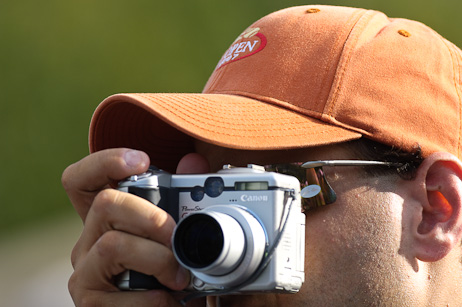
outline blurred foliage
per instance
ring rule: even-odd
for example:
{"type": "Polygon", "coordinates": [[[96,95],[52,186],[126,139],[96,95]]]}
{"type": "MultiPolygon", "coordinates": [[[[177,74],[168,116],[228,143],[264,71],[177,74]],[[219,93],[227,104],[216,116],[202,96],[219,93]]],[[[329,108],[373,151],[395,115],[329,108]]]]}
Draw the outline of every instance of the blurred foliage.
{"type": "MultiPolygon", "coordinates": [[[[121,92],[199,92],[222,54],[237,35],[254,21],[271,12],[285,7],[310,3],[310,1],[270,0],[261,1],[243,0],[228,1],[214,0],[177,1],[143,0],[66,0],[2,0],[0,5],[0,91],[2,99],[0,106],[0,135],[2,143],[0,157],[2,162],[0,181],[0,229],[2,233],[35,220],[73,211],[60,183],[61,174],[65,167],[86,155],[88,127],[92,113],[100,101],[111,94],[121,92]]],[[[391,17],[401,17],[419,20],[429,25],[460,47],[462,42],[458,32],[462,24],[462,20],[457,16],[462,8],[462,2],[454,0],[437,1],[423,0],[380,0],[336,1],[315,1],[315,3],[352,6],[381,10],[391,17]]]]}

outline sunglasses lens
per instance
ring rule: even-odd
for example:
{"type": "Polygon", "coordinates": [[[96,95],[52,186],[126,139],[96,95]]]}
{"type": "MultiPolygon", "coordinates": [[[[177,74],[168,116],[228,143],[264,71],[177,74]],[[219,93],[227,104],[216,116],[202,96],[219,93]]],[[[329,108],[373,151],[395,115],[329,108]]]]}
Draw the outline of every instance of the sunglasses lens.
{"type": "Polygon", "coordinates": [[[290,164],[278,164],[266,166],[266,170],[296,177],[300,182],[301,186],[302,208],[305,211],[333,203],[336,199],[336,194],[327,181],[324,173],[322,167],[309,168],[307,169],[301,167],[301,163],[292,163],[290,164]]]}
{"type": "Polygon", "coordinates": [[[328,182],[323,171],[322,167],[315,167],[317,168],[306,169],[306,176],[305,187],[302,186],[302,191],[307,188],[312,186],[319,187],[319,193],[313,197],[309,197],[303,198],[302,194],[302,205],[305,211],[333,203],[336,199],[336,195],[334,191],[328,182]]]}

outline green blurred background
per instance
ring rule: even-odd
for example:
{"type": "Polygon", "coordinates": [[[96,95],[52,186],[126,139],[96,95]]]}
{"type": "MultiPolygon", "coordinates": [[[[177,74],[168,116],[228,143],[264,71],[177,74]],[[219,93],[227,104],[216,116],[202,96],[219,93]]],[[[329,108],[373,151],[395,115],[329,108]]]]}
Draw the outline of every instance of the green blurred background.
{"type": "Polygon", "coordinates": [[[117,92],[200,92],[217,62],[234,39],[254,21],[270,12],[289,6],[308,4],[328,4],[354,6],[381,10],[391,17],[403,17],[417,20],[427,24],[458,46],[462,46],[462,19],[458,16],[462,10],[462,2],[458,0],[431,1],[427,0],[388,0],[328,1],[236,0],[232,1],[210,0],[161,1],[157,0],[41,0],[0,0],[0,136],[2,144],[0,154],[0,240],[24,229],[34,230],[41,225],[59,224],[61,217],[76,216],[61,186],[60,177],[65,167],[88,154],[87,136],[90,119],[95,107],[106,97],[117,92]]]}
{"type": "MultiPolygon", "coordinates": [[[[114,92],[199,92],[224,51],[239,33],[257,19],[272,11],[293,5],[310,4],[310,1],[244,0],[225,1],[215,0],[176,1],[138,0],[66,0],[1,0],[0,5],[0,133],[2,145],[0,153],[1,166],[0,171],[0,234],[28,223],[69,213],[72,209],[60,184],[60,177],[64,168],[87,154],[87,132],[92,113],[100,101],[114,92]]],[[[462,47],[462,19],[458,16],[462,8],[462,2],[456,0],[432,1],[380,0],[344,1],[314,2],[379,9],[393,17],[406,17],[424,22],[458,45],[462,47]]]]}

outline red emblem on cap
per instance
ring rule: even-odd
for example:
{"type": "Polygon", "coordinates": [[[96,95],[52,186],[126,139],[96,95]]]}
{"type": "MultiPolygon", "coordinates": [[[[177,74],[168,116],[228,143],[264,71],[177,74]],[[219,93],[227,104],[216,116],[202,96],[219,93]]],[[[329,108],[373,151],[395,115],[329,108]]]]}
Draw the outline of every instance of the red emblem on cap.
{"type": "Polygon", "coordinates": [[[250,28],[245,31],[235,40],[231,46],[225,53],[217,65],[216,70],[230,63],[237,61],[255,54],[263,50],[267,42],[266,38],[263,34],[259,32],[261,28],[250,28]]]}

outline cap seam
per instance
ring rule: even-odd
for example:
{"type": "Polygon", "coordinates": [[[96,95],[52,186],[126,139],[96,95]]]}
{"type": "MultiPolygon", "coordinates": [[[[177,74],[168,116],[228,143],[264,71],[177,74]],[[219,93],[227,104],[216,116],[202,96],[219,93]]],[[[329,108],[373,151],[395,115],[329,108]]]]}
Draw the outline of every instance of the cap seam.
{"type": "Polygon", "coordinates": [[[207,82],[202,90],[202,92],[203,94],[207,88],[207,92],[209,92],[213,91],[216,85],[222,78],[228,67],[224,67],[227,66],[227,65],[224,66],[220,67],[219,68],[215,67],[210,77],[209,78],[208,82],[207,82]],[[213,76],[213,81],[212,79],[213,76]],[[209,84],[210,81],[210,86],[209,84]]]}
{"type": "Polygon", "coordinates": [[[458,157],[460,157],[461,146],[462,128],[462,114],[461,109],[462,99],[462,95],[461,91],[462,91],[461,87],[462,83],[461,72],[461,65],[462,67],[461,61],[461,57],[456,54],[456,58],[458,63],[457,67],[458,77],[458,83],[456,80],[456,90],[458,94],[459,98],[459,134],[458,153],[458,157]]]}
{"type": "Polygon", "coordinates": [[[283,108],[287,110],[293,111],[301,114],[302,115],[311,116],[316,115],[315,119],[320,120],[322,119],[322,112],[314,110],[309,110],[305,108],[297,106],[289,102],[284,101],[279,99],[265,96],[261,96],[250,92],[240,91],[233,91],[228,90],[212,93],[215,94],[222,94],[227,95],[240,96],[246,98],[258,100],[258,101],[271,104],[271,105],[283,108]]]}
{"type": "MultiPolygon", "coordinates": [[[[172,108],[173,112],[171,113],[180,114],[185,114],[187,118],[191,118],[190,114],[182,112],[181,113],[182,109],[178,108],[173,105],[169,104],[172,108]]],[[[139,94],[134,94],[136,95],[152,102],[156,101],[148,94],[138,93],[139,94]]],[[[226,123],[226,122],[218,120],[217,119],[216,114],[206,114],[210,117],[207,119],[213,122],[217,122],[226,123]]],[[[199,94],[183,94],[186,95],[190,95],[190,99],[195,98],[193,97],[199,94]]],[[[242,97],[248,99],[252,99],[251,97],[241,96],[242,97]]],[[[221,95],[219,94],[215,94],[216,95],[221,95]]],[[[205,94],[205,95],[209,95],[209,94],[205,94]]],[[[211,95],[215,95],[213,94],[211,94],[211,95]]],[[[233,95],[236,96],[238,95],[233,95]]],[[[200,113],[195,113],[198,114],[200,113]]]]}
{"type": "MultiPolygon", "coordinates": [[[[200,122],[199,123],[211,125],[211,123],[205,123],[204,121],[200,120],[197,118],[192,119],[192,117],[185,113],[186,117],[180,117],[184,120],[189,124],[200,129],[211,132],[230,136],[233,136],[233,134],[224,133],[214,130],[210,129],[206,129],[203,127],[207,125],[200,126],[193,123],[198,122],[200,122]]],[[[136,94],[150,101],[154,101],[152,98],[145,94],[136,94]]],[[[265,131],[281,131],[281,127],[280,127],[269,130],[270,129],[262,130],[265,131]]],[[[167,119],[164,115],[158,114],[156,116],[165,121],[167,119]]],[[[287,129],[286,127],[282,127],[282,130],[286,131],[295,130],[299,130],[297,129],[287,129]]],[[[255,129],[255,131],[263,131],[260,129],[255,129]]],[[[173,108],[173,110],[180,110],[177,108],[173,108]]],[[[301,134],[292,134],[295,135],[303,135],[301,134]]],[[[214,125],[214,127],[218,126],[219,125],[214,125]]],[[[246,129],[247,132],[250,129],[246,129]]],[[[231,128],[227,127],[229,128],[227,129],[233,129],[231,128]]],[[[238,131],[240,130],[236,129],[234,129],[238,131]]]]}
{"type": "MultiPolygon", "coordinates": [[[[323,98],[323,95],[318,95],[326,86],[330,87],[329,92],[332,86],[335,81],[335,73],[334,75],[334,79],[330,85],[328,84],[329,76],[328,71],[329,73],[329,68],[335,60],[337,52],[336,51],[341,48],[343,50],[341,47],[342,43],[344,46],[345,42],[341,35],[337,35],[336,38],[335,43],[331,45],[329,56],[329,61],[326,61],[323,72],[325,72],[322,82],[322,86],[319,89],[317,97],[319,97],[318,101],[318,105],[326,105],[329,100],[330,92],[327,97],[328,98],[323,98]]],[[[368,11],[364,10],[360,10],[354,12],[353,16],[364,14],[368,11]]],[[[352,30],[358,22],[359,18],[354,21],[352,26],[347,37],[349,36],[352,30]]],[[[321,111],[314,111],[320,114],[320,119],[325,110],[321,111]]],[[[342,57],[341,53],[336,63],[340,63],[342,57]]]]}
{"type": "MultiPolygon", "coordinates": [[[[205,131],[211,132],[215,134],[220,134],[222,135],[236,137],[236,135],[220,131],[213,129],[207,129],[202,126],[196,125],[193,123],[199,121],[196,117],[194,120],[182,118],[191,125],[205,131]]],[[[295,131],[300,130],[302,133],[293,133],[291,134],[283,133],[284,137],[291,136],[303,136],[306,132],[298,129],[290,128],[292,129],[287,129],[287,127],[278,127],[278,128],[261,130],[262,129],[255,129],[255,131],[265,131],[269,132],[274,131],[295,131]]],[[[312,130],[309,135],[318,135],[331,132],[333,130],[329,129],[324,129],[314,132],[312,130]]],[[[146,99],[150,101],[154,101],[148,94],[138,93],[137,95],[146,99]]],[[[164,115],[158,114],[157,115],[158,118],[164,121],[171,122],[171,121],[167,119],[164,115]]],[[[272,134],[263,137],[278,138],[283,135],[279,136],[271,133],[272,134]]],[[[332,128],[339,128],[332,124],[328,124],[328,128],[332,125],[332,128]]],[[[185,131],[187,131],[176,125],[172,122],[171,124],[185,131]]],[[[261,134],[258,138],[262,137],[261,134]]],[[[247,128],[246,131],[250,131],[247,128]]],[[[243,131],[239,130],[235,129],[238,131],[243,131]]],[[[124,101],[118,101],[123,102],[124,101]]],[[[195,94],[190,94],[193,95],[195,94]]],[[[346,128],[341,128],[344,129],[346,128]]],[[[350,129],[345,129],[348,130],[350,129]]]]}
{"type": "Polygon", "coordinates": [[[267,103],[287,110],[296,112],[301,115],[311,117],[317,120],[324,122],[325,124],[335,126],[335,127],[347,130],[353,133],[370,136],[371,134],[370,132],[362,129],[355,128],[338,121],[334,117],[331,122],[327,122],[322,118],[323,113],[319,111],[312,110],[308,110],[304,108],[296,106],[288,102],[283,101],[278,99],[264,96],[260,96],[252,93],[240,91],[221,91],[218,93],[214,93],[212,94],[225,95],[229,95],[238,96],[250,99],[254,99],[264,103],[267,103]]]}
{"type": "Polygon", "coordinates": [[[452,49],[454,48],[452,44],[448,42],[441,36],[438,33],[437,35],[447,48],[451,56],[451,60],[453,65],[454,77],[453,76],[455,90],[459,99],[459,123],[458,127],[459,127],[458,137],[457,152],[457,156],[460,157],[461,143],[462,120],[461,106],[462,102],[462,96],[461,91],[458,85],[462,83],[461,80],[461,72],[459,67],[461,66],[460,58],[458,57],[456,52],[452,49]]]}
{"type": "MultiPolygon", "coordinates": [[[[363,13],[356,21],[351,29],[342,49],[341,57],[339,61],[339,65],[342,65],[339,72],[334,79],[333,84],[335,88],[329,96],[327,100],[326,107],[328,104],[327,110],[323,112],[323,117],[333,118],[332,117],[333,110],[338,100],[339,93],[342,85],[345,74],[353,52],[353,48],[346,49],[347,45],[351,45],[356,46],[356,44],[362,31],[356,35],[352,35],[357,31],[359,31],[359,25],[362,23],[367,24],[378,12],[371,10],[369,10],[365,12],[358,12],[358,13],[363,13]],[[343,62],[342,59],[346,59],[343,62]]],[[[360,28],[363,29],[364,27],[360,28]]]]}

